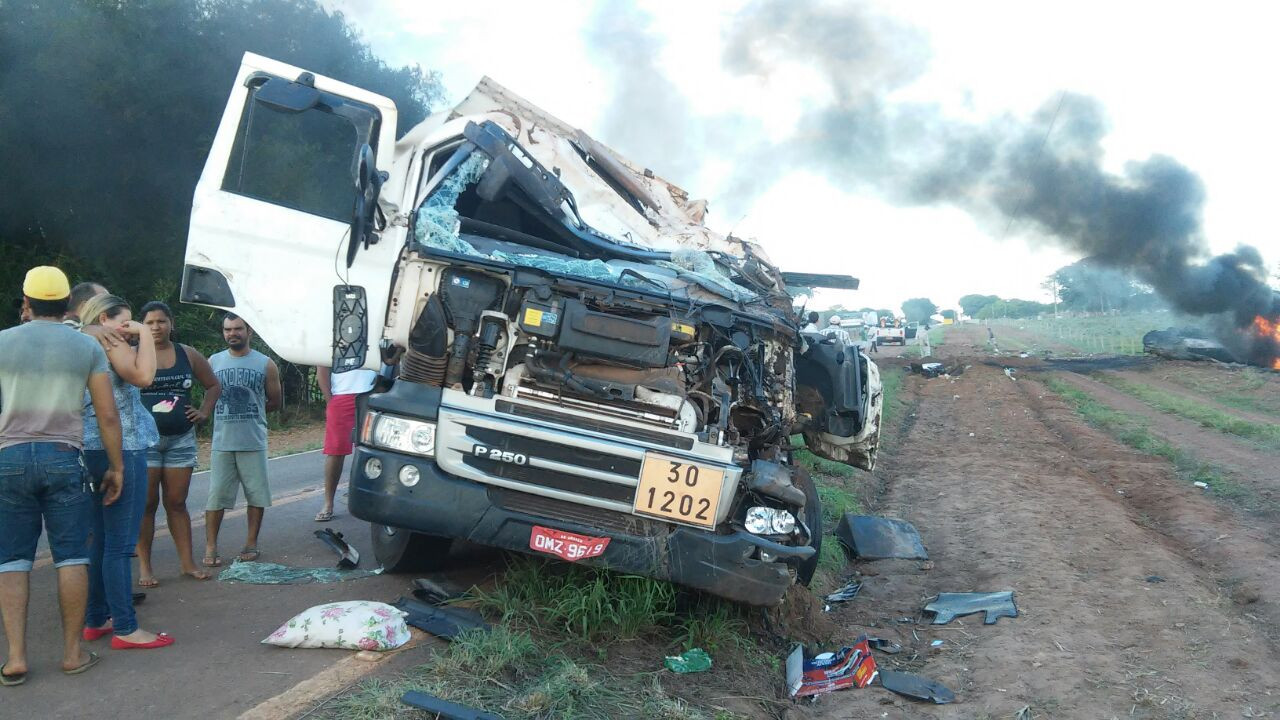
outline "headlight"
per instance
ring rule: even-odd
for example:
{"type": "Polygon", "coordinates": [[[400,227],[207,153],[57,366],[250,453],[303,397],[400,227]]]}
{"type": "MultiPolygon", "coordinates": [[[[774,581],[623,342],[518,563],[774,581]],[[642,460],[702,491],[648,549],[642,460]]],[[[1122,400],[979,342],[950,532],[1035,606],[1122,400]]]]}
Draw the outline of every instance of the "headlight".
{"type": "Polygon", "coordinates": [[[763,507],[752,507],[747,510],[744,524],[747,531],[757,535],[780,534],[789,534],[795,530],[796,520],[793,514],[785,510],[763,507]]]}
{"type": "Polygon", "coordinates": [[[749,533],[756,534],[771,534],[773,511],[771,508],[763,507],[753,507],[748,509],[744,524],[749,533]]]}
{"type": "Polygon", "coordinates": [[[420,481],[420,473],[417,467],[410,465],[405,465],[400,470],[398,474],[400,483],[406,487],[413,487],[420,481]]]}
{"type": "Polygon", "coordinates": [[[361,434],[361,442],[396,451],[430,457],[434,457],[436,423],[426,422],[371,412],[366,415],[361,434]]]}
{"type": "Polygon", "coordinates": [[[382,470],[382,462],[377,458],[369,458],[366,462],[364,468],[365,475],[370,479],[376,480],[381,476],[382,470]]]}

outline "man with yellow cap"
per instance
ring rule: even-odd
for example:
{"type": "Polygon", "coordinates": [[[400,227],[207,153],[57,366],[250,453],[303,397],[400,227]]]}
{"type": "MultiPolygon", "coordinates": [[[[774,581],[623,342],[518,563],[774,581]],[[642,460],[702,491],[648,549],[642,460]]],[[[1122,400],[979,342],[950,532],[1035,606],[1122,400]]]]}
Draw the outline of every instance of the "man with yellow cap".
{"type": "Polygon", "coordinates": [[[7,657],[0,667],[0,686],[16,685],[27,681],[26,624],[30,573],[43,523],[57,575],[63,627],[62,672],[76,675],[92,667],[99,659],[95,653],[85,653],[80,646],[87,595],[88,537],[90,492],[103,492],[103,502],[110,505],[120,495],[122,478],[121,427],[112,392],[106,356],[96,340],[62,324],[71,290],[66,276],[57,268],[42,265],[27,272],[23,286],[23,311],[31,317],[31,322],[0,332],[0,604],[8,647],[7,657]],[[81,460],[84,396],[87,387],[111,465],[99,488],[90,487],[81,460]]]}

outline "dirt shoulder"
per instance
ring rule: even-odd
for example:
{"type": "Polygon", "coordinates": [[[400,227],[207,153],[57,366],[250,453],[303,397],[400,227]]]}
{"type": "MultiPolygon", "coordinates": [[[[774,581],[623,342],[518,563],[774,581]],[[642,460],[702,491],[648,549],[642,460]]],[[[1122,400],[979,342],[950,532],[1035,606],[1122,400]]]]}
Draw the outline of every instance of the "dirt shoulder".
{"type": "MultiPolygon", "coordinates": [[[[957,380],[908,378],[907,392],[916,398],[914,423],[882,470],[886,489],[879,512],[911,520],[920,531],[931,554],[930,563],[863,564],[868,579],[860,598],[838,614],[851,639],[861,632],[888,635],[908,648],[898,662],[950,686],[960,697],[955,705],[936,707],[911,704],[877,689],[843,692],[806,709],[812,717],[1011,717],[1027,706],[1034,715],[1071,718],[1236,716],[1271,706],[1280,687],[1276,646],[1264,633],[1265,616],[1256,615],[1255,592],[1245,592],[1234,602],[1223,583],[1245,560],[1274,554],[1228,512],[1177,481],[1169,465],[1134,452],[1083,424],[1075,413],[1036,381],[1012,381],[998,368],[976,364],[957,380]],[[1021,616],[988,627],[972,616],[942,627],[923,624],[919,608],[937,592],[1015,590],[1021,616]],[[1146,520],[1145,513],[1176,504],[1188,520],[1165,526],[1146,520]],[[1170,537],[1192,522],[1203,526],[1193,537],[1170,537]],[[1228,548],[1218,536],[1238,533],[1239,545],[1228,548]],[[1212,561],[1205,553],[1218,538],[1212,561]]],[[[1261,580],[1252,572],[1236,586],[1261,580]]]]}

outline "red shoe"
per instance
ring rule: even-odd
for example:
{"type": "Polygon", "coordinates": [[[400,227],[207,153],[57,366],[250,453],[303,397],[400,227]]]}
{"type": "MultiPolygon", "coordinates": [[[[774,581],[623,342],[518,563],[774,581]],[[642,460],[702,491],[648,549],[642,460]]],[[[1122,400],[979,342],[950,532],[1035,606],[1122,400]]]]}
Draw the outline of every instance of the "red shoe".
{"type": "Polygon", "coordinates": [[[95,641],[113,632],[113,627],[109,624],[104,628],[93,628],[87,627],[83,628],[82,636],[85,641],[95,641]]]}
{"type": "Polygon", "coordinates": [[[162,648],[174,644],[175,639],[164,632],[157,633],[156,640],[146,643],[135,643],[124,640],[117,636],[113,636],[111,642],[112,649],[153,649],[162,648]]]}

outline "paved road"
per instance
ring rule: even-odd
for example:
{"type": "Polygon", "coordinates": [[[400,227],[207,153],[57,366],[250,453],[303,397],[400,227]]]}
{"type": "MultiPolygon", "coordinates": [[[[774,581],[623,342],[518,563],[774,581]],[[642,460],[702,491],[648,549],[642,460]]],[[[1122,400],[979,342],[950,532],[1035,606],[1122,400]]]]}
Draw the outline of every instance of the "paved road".
{"type": "MultiPolygon", "coordinates": [[[[82,676],[66,677],[59,672],[59,636],[54,570],[46,565],[33,572],[28,637],[31,670],[27,684],[0,692],[0,718],[57,718],[128,716],[176,718],[231,718],[306,679],[350,654],[340,650],[288,650],[262,645],[258,642],[297,612],[323,602],[354,599],[392,600],[408,591],[408,576],[380,576],[336,584],[281,586],[255,586],[180,578],[172,541],[163,534],[156,539],[156,572],[162,586],[147,591],[149,596],[138,608],[140,621],[147,629],[170,632],[178,640],[173,647],[149,651],[112,651],[106,639],[86,645],[104,656],[102,663],[82,676]]],[[[312,520],[322,504],[319,487],[323,455],[313,452],[271,460],[270,469],[276,505],[267,510],[260,543],[264,561],[307,567],[332,566],[335,555],[311,534],[322,526],[312,520]]],[[[350,518],[340,500],[338,518],[327,526],[344,533],[363,554],[361,567],[374,567],[366,523],[350,518]]],[[[223,522],[222,555],[233,557],[245,540],[245,520],[241,514],[223,522]]],[[[195,476],[189,502],[193,510],[202,508],[207,494],[207,473],[195,476]]],[[[203,546],[203,518],[194,511],[196,545],[203,546]]]]}

